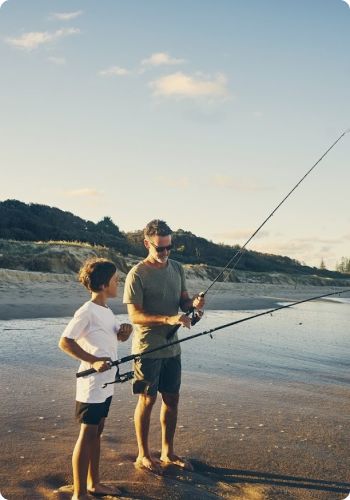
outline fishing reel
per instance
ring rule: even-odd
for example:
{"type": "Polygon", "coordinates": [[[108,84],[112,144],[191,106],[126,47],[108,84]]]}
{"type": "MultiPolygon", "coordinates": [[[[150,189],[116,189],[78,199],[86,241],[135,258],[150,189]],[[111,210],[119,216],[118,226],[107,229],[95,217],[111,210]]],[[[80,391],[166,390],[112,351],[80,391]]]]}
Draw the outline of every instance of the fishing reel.
{"type": "MultiPolygon", "coordinates": [[[[202,317],[204,313],[203,311],[199,309],[195,309],[193,306],[189,311],[191,322],[191,326],[193,326],[197,323],[199,322],[199,321],[202,317]]],[[[204,297],[205,295],[202,291],[199,295],[199,297],[204,297]]]]}
{"type": "Polygon", "coordinates": [[[194,310],[190,311],[191,326],[193,326],[197,323],[199,322],[202,317],[204,313],[204,312],[200,310],[192,309],[194,310]]]}
{"type": "Polygon", "coordinates": [[[106,388],[109,385],[117,383],[123,383],[133,379],[134,375],[134,373],[133,371],[122,373],[124,374],[120,374],[119,367],[118,365],[114,381],[107,383],[105,383],[102,387],[102,388],[106,388]]]}

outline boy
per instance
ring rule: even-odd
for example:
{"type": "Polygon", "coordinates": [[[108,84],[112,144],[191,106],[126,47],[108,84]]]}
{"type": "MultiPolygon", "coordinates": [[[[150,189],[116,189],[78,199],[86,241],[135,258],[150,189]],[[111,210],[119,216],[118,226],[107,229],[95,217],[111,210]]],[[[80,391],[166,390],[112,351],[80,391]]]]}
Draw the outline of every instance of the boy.
{"type": "Polygon", "coordinates": [[[114,389],[113,385],[102,388],[104,383],[113,381],[117,369],[110,366],[110,362],[117,359],[117,340],[126,341],[132,332],[132,326],[128,324],[118,324],[113,313],[106,303],[109,298],[117,297],[118,277],[115,264],[105,259],[94,258],[85,262],[79,273],[79,281],[91,292],[91,300],[82,305],[76,312],[64,331],[59,342],[59,346],[64,352],[77,359],[81,360],[79,371],[93,367],[98,373],[77,379],[76,404],[76,416],[81,425],[80,433],[74,449],[72,458],[74,491],[72,500],[85,500],[89,498],[88,493],[98,496],[107,495],[118,495],[120,492],[101,484],[99,478],[100,438],[109,409],[114,389]]]}

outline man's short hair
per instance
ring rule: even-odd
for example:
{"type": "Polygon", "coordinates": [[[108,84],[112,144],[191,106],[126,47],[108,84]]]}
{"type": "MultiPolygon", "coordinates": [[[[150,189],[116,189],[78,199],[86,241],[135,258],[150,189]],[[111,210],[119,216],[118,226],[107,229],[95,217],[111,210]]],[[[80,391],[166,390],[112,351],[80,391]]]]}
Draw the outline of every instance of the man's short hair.
{"type": "Polygon", "coordinates": [[[172,232],[171,228],[167,225],[165,221],[157,219],[154,219],[147,224],[144,230],[144,235],[145,239],[152,236],[167,236],[172,234],[172,232]]]}
{"type": "Polygon", "coordinates": [[[99,258],[91,258],[85,261],[79,272],[79,280],[89,291],[93,292],[97,292],[101,291],[103,285],[108,286],[110,280],[117,270],[115,264],[107,259],[99,258]]]}

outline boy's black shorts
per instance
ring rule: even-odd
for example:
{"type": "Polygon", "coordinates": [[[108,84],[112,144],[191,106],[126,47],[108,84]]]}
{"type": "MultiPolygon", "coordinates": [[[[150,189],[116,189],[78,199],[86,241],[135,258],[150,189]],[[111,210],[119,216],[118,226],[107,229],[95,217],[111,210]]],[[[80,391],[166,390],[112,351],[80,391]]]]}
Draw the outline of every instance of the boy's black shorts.
{"type": "Polygon", "coordinates": [[[99,425],[102,418],[106,418],[108,415],[111,402],[113,396],[109,396],[104,402],[100,403],[90,403],[80,402],[76,401],[76,407],[75,416],[79,423],[84,424],[95,425],[99,425]]]}

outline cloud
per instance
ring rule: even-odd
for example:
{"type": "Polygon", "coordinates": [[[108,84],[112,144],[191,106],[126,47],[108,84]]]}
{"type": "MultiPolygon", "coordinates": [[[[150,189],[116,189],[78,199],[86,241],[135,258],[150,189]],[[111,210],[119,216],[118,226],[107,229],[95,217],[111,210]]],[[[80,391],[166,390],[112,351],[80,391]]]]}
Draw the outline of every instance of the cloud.
{"type": "Polygon", "coordinates": [[[81,15],[82,15],[83,11],[79,10],[80,11],[61,13],[54,13],[51,15],[51,19],[56,19],[62,21],[69,21],[78,17],[81,15]]]}
{"type": "Polygon", "coordinates": [[[211,79],[207,77],[206,78],[201,75],[192,76],[181,72],[178,72],[162,77],[149,83],[153,91],[153,95],[158,96],[187,98],[202,97],[206,97],[223,98],[228,96],[227,79],[222,73],[211,79]]]}
{"type": "Polygon", "coordinates": [[[350,9],[350,0],[343,0],[348,6],[350,9]]]}
{"type": "Polygon", "coordinates": [[[72,197],[97,197],[102,195],[102,193],[93,188],[81,188],[81,189],[66,191],[64,193],[65,196],[72,197]]]}
{"type": "Polygon", "coordinates": [[[214,176],[210,179],[210,185],[223,189],[231,189],[236,191],[245,192],[250,192],[265,191],[271,189],[271,187],[260,185],[256,180],[248,179],[236,179],[232,177],[218,174],[214,176]]]}
{"type": "Polygon", "coordinates": [[[157,52],[159,53],[153,53],[149,58],[142,60],[142,65],[145,66],[152,66],[171,65],[175,65],[182,64],[186,62],[184,59],[179,59],[173,58],[167,53],[161,52],[157,52]]]}
{"type": "Polygon", "coordinates": [[[156,179],[157,182],[167,187],[175,189],[186,189],[188,188],[190,183],[188,178],[186,177],[177,177],[175,178],[163,176],[158,176],[156,179]]]}
{"type": "Polygon", "coordinates": [[[0,9],[4,3],[6,3],[7,0],[0,0],[0,9]]]}
{"type": "Polygon", "coordinates": [[[76,28],[63,28],[53,33],[45,32],[33,32],[25,33],[17,38],[7,38],[6,42],[14,47],[30,51],[35,49],[42,45],[50,43],[62,38],[80,33],[80,30],[76,28]]]}
{"type": "Polygon", "coordinates": [[[54,64],[59,65],[65,65],[66,63],[66,59],[64,57],[60,57],[50,56],[52,57],[48,57],[48,61],[54,64]]]}
{"type": "Polygon", "coordinates": [[[126,76],[130,74],[131,72],[128,70],[124,68],[117,66],[113,66],[111,67],[100,71],[99,74],[101,76],[126,76]]]}

